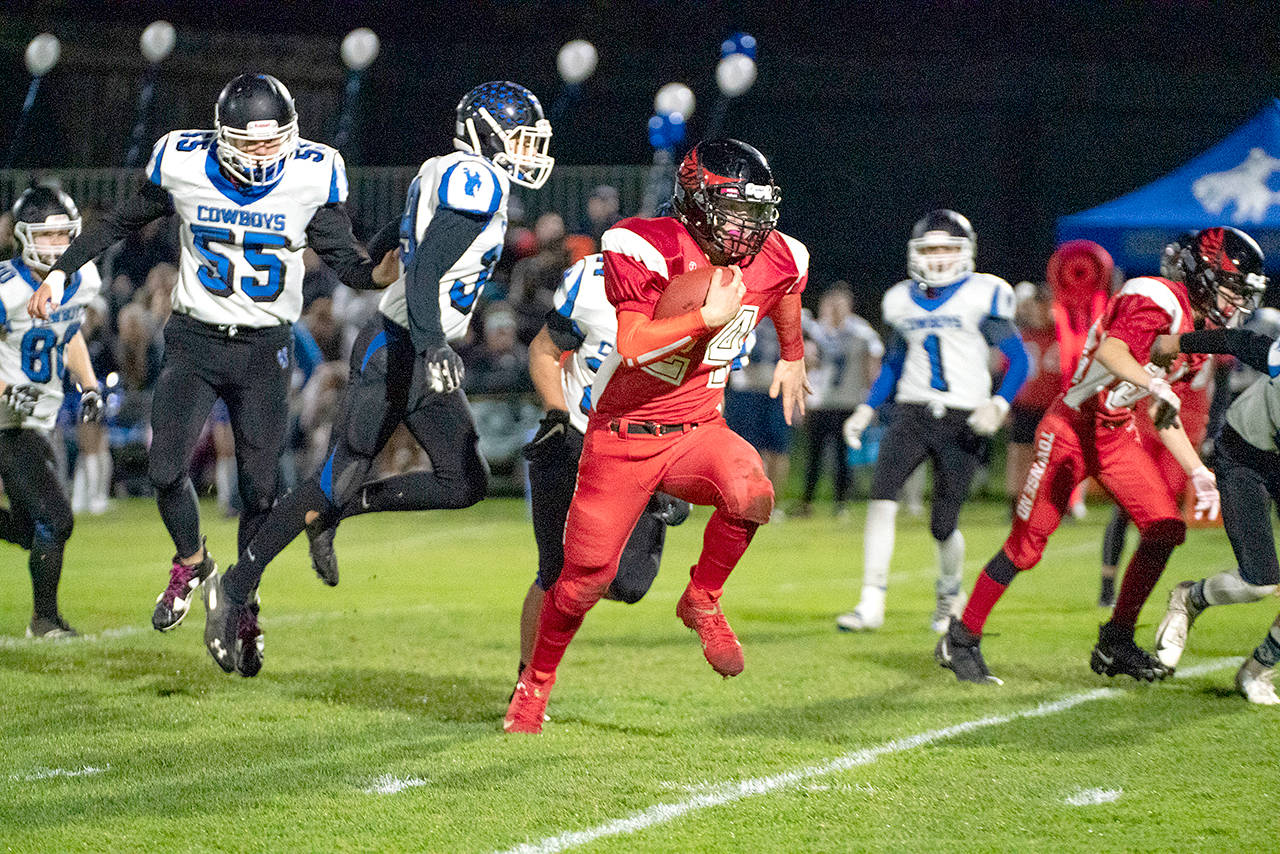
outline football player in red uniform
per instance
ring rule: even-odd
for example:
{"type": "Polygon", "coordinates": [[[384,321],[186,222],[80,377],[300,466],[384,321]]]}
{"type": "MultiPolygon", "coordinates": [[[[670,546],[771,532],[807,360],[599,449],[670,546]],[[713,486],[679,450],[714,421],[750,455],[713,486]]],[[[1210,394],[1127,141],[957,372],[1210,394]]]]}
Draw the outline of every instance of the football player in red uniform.
{"type": "Polygon", "coordinates": [[[619,317],[616,349],[597,374],[595,404],[589,420],[575,491],[565,527],[565,568],[545,596],[532,658],[518,682],[503,725],[508,732],[540,733],[549,692],[565,650],[588,610],[601,598],[617,571],[620,553],[635,523],[656,490],[715,509],[704,533],[703,549],[675,612],[699,636],[707,662],[724,677],[736,675],[745,667],[741,647],[718,605],[724,584],[760,525],[768,522],[775,495],[755,449],[726,426],[721,412],[725,382],[749,332],[767,314],[778,329],[782,357],[775,370],[771,395],[781,395],[788,419],[807,394],[799,298],[808,278],[808,252],[800,242],[775,230],[781,193],[763,156],[751,146],[729,138],[699,142],[683,159],[677,176],[672,216],[624,219],[603,235],[605,290],[619,317]],[[672,278],[709,265],[732,267],[716,274],[701,308],[654,320],[655,307],[672,278]]]}
{"type": "MultiPolygon", "coordinates": [[[[1069,388],[1050,408],[1036,431],[1036,456],[1015,507],[1013,530],[1002,548],[984,567],[961,619],[954,618],[935,649],[936,660],[963,681],[994,682],[978,646],[987,617],[1018,572],[1034,567],[1067,507],[1071,491],[1085,476],[1094,476],[1138,526],[1141,540],[1125,572],[1111,619],[1102,625],[1090,661],[1093,671],[1110,676],[1121,674],[1148,681],[1165,678],[1172,671],[1134,641],[1135,621],[1174,548],[1185,539],[1185,525],[1176,502],[1152,458],[1141,448],[1132,407],[1155,402],[1154,421],[1162,442],[1189,477],[1196,499],[1196,514],[1216,514],[1219,499],[1214,475],[1204,466],[1178,418],[1180,403],[1162,369],[1146,363],[1157,334],[1189,330],[1203,318],[1224,326],[1238,310],[1253,301],[1249,276],[1255,269],[1261,273],[1261,253],[1252,239],[1235,229],[1218,227],[1203,230],[1181,258],[1183,281],[1154,277],[1132,278],[1111,300],[1091,331],[1069,388]]],[[[1185,369],[1195,372],[1203,357],[1192,357],[1185,369]]]]}

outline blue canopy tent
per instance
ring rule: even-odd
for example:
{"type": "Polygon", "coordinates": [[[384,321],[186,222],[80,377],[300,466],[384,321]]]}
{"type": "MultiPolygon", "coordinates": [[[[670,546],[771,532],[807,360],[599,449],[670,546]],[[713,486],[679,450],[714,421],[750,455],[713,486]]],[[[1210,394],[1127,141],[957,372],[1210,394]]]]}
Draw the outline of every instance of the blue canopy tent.
{"type": "Polygon", "coordinates": [[[1131,275],[1156,272],[1162,247],[1181,233],[1216,225],[1231,225],[1248,233],[1257,240],[1265,254],[1267,271],[1280,272],[1280,99],[1274,99],[1264,110],[1221,142],[1178,169],[1137,190],[1088,210],[1062,217],[1057,222],[1057,240],[1090,239],[1105,247],[1118,265],[1131,275]]]}

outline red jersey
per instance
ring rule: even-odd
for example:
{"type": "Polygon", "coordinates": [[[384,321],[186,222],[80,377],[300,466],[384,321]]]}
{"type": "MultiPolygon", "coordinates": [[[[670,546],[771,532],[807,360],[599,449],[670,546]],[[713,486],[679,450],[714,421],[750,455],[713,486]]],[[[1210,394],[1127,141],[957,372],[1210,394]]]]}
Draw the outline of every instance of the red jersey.
{"type": "Polygon", "coordinates": [[[1028,356],[1029,370],[1028,377],[1012,402],[1016,406],[1032,410],[1045,410],[1062,391],[1062,381],[1058,339],[1055,326],[1042,327],[1024,327],[1019,329],[1028,356]]]}
{"type": "MultiPolygon", "coordinates": [[[[675,342],[666,358],[643,365],[629,365],[614,351],[602,366],[595,380],[594,412],[603,417],[667,423],[697,423],[716,418],[723,402],[723,392],[732,361],[739,356],[749,333],[787,294],[800,294],[808,280],[808,251],[801,242],[776,230],[770,233],[759,253],[740,264],[746,290],[739,313],[726,325],[700,338],[675,342]]],[[[685,226],[672,217],[623,219],[602,236],[605,292],[617,311],[639,312],[651,318],[657,301],[672,277],[712,264],[685,226]]]]}
{"type": "MultiPolygon", "coordinates": [[[[1103,314],[1091,327],[1079,363],[1062,400],[1068,407],[1081,412],[1093,412],[1101,423],[1117,423],[1131,418],[1134,405],[1150,395],[1147,390],[1120,380],[1093,358],[1097,348],[1103,338],[1114,337],[1124,341],[1134,357],[1153,376],[1166,377],[1166,371],[1149,363],[1149,353],[1156,336],[1194,331],[1193,316],[1186,289],[1182,283],[1156,277],[1140,277],[1128,281],[1108,302],[1103,314]]],[[[1178,356],[1167,375],[1171,381],[1200,368],[1205,356],[1178,356]]]]}

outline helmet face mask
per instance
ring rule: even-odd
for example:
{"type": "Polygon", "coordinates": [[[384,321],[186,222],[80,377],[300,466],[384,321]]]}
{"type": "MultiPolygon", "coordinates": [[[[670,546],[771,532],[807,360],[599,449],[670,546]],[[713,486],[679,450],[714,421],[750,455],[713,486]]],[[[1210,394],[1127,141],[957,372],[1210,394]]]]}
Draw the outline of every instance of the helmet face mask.
{"type": "Polygon", "coordinates": [[[975,270],[976,236],[967,219],[954,211],[942,209],[929,212],[915,224],[908,242],[908,274],[922,287],[927,289],[950,285],[972,274],[975,270]]]}
{"type": "Polygon", "coordinates": [[[680,166],[673,203],[677,215],[694,234],[728,259],[747,257],[758,253],[778,221],[781,193],[763,156],[751,146],[731,138],[701,142],[686,155],[680,166]]]}
{"type": "Polygon", "coordinates": [[[237,182],[254,187],[268,186],[279,180],[289,159],[294,155],[298,145],[298,121],[293,99],[286,87],[275,78],[264,74],[245,74],[234,79],[224,87],[215,108],[215,128],[217,135],[216,157],[221,166],[237,182]]]}
{"type": "Polygon", "coordinates": [[[456,149],[489,158],[497,167],[507,172],[513,183],[533,189],[541,188],[548,180],[555,161],[548,153],[552,129],[536,96],[523,86],[506,81],[493,81],[476,87],[466,94],[457,106],[457,122],[454,145],[456,149]]]}
{"type": "Polygon", "coordinates": [[[1264,257],[1258,245],[1245,233],[1231,227],[1215,227],[1199,231],[1178,256],[1190,302],[1200,315],[1220,327],[1235,326],[1244,321],[1257,308],[1268,281],[1263,271],[1264,257]]]}
{"type": "Polygon", "coordinates": [[[38,186],[27,189],[13,207],[14,233],[20,247],[20,256],[26,266],[42,273],[48,272],[81,230],[81,219],[75,203],[66,193],[47,186],[38,186]]]}

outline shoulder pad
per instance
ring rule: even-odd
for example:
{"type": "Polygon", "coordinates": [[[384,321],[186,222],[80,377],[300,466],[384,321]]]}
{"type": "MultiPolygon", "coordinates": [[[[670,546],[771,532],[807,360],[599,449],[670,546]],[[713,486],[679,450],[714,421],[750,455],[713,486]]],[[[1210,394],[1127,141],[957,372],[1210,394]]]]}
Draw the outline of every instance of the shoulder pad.
{"type": "Polygon", "coordinates": [[[465,156],[446,166],[441,171],[437,193],[439,206],[470,213],[492,215],[502,207],[506,194],[506,187],[495,169],[484,158],[465,156]]]}

